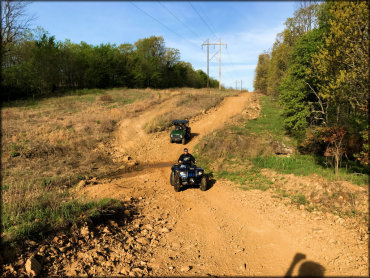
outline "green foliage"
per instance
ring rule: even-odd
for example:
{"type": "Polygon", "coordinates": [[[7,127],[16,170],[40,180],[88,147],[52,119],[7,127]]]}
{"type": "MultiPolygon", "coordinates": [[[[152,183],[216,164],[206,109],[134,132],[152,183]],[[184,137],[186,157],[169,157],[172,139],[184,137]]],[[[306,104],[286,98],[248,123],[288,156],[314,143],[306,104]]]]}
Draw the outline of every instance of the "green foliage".
{"type": "Polygon", "coordinates": [[[368,63],[369,59],[368,24],[368,18],[369,14],[366,2],[344,2],[332,2],[327,8],[329,15],[325,25],[327,29],[324,42],[312,59],[313,67],[306,70],[307,74],[319,80],[317,93],[328,108],[326,110],[327,126],[332,127],[343,127],[348,133],[348,137],[362,139],[362,149],[360,152],[359,158],[364,164],[368,164],[368,142],[362,137],[368,130],[368,120],[369,68],[368,63]]]}
{"type": "Polygon", "coordinates": [[[257,189],[260,190],[265,191],[271,187],[272,182],[265,176],[260,173],[260,170],[254,167],[246,168],[242,171],[233,172],[224,170],[220,172],[216,172],[216,178],[222,178],[230,180],[236,183],[241,185],[240,189],[245,190],[257,189]]]}
{"type": "Polygon", "coordinates": [[[250,147],[254,150],[264,150],[269,147],[263,144],[272,140],[282,141],[289,146],[295,145],[295,141],[284,136],[283,119],[281,113],[281,109],[275,101],[269,96],[260,96],[260,103],[262,107],[259,119],[249,120],[245,123],[236,126],[232,126],[227,129],[203,138],[196,148],[197,159],[200,163],[207,171],[211,171],[217,176],[228,179],[251,188],[261,186],[261,188],[269,185],[268,181],[263,179],[259,173],[261,169],[267,168],[283,174],[293,174],[297,176],[308,176],[313,174],[324,177],[329,180],[345,180],[361,186],[367,183],[367,171],[356,163],[348,163],[346,167],[339,168],[339,173],[337,177],[324,157],[319,156],[296,154],[289,156],[278,156],[274,154],[261,152],[261,154],[256,156],[251,156],[250,147]],[[256,138],[250,137],[256,134],[256,138]],[[240,137],[246,139],[241,141],[240,137]],[[225,136],[225,134],[230,134],[230,136],[225,136]],[[250,144],[244,144],[245,141],[250,144]]]}
{"type": "Polygon", "coordinates": [[[296,195],[291,196],[291,202],[294,203],[298,204],[299,205],[305,205],[309,202],[308,201],[305,196],[306,195],[300,194],[296,195]]]}
{"type": "Polygon", "coordinates": [[[333,2],[330,8],[331,19],[329,19],[328,26],[329,29],[325,37],[325,42],[313,58],[314,69],[307,72],[317,77],[321,82],[319,93],[324,100],[335,101],[337,105],[341,102],[348,102],[353,106],[365,105],[362,101],[367,101],[368,85],[368,28],[368,10],[365,2],[333,2]]]}
{"type": "Polygon", "coordinates": [[[27,236],[41,236],[46,234],[51,231],[66,227],[70,223],[74,222],[83,214],[86,216],[95,217],[99,215],[102,210],[109,208],[119,207],[120,203],[116,200],[110,199],[104,199],[97,201],[82,202],[76,200],[68,201],[64,201],[57,203],[52,203],[57,197],[59,200],[57,193],[49,192],[40,196],[37,203],[27,210],[17,214],[12,213],[9,207],[5,203],[2,214],[2,227],[5,233],[11,238],[15,239],[27,236]]]}
{"type": "Polygon", "coordinates": [[[367,174],[358,174],[354,173],[355,169],[351,170],[351,169],[340,168],[338,176],[336,176],[332,169],[324,166],[320,165],[320,158],[309,155],[298,155],[300,154],[288,157],[272,156],[260,156],[250,159],[256,167],[263,168],[273,169],[279,173],[288,174],[293,174],[299,176],[306,176],[314,174],[324,177],[330,180],[346,180],[358,185],[363,185],[367,183],[367,174]]]}
{"type": "Polygon", "coordinates": [[[292,54],[289,63],[289,69],[286,78],[284,78],[280,87],[279,88],[279,102],[283,109],[284,122],[284,126],[287,131],[297,137],[302,137],[306,128],[312,123],[317,122],[316,118],[316,114],[311,111],[319,110],[316,97],[313,93],[311,88],[316,86],[317,81],[306,76],[306,71],[311,65],[312,56],[323,42],[322,37],[322,30],[315,29],[305,34],[297,41],[292,50],[292,54]]]}
{"type": "Polygon", "coordinates": [[[271,53],[271,60],[268,72],[267,84],[267,90],[269,95],[276,96],[278,95],[278,87],[280,86],[281,80],[285,77],[288,66],[288,62],[290,57],[291,46],[286,43],[283,38],[281,33],[279,34],[277,39],[273,46],[271,53]]]}
{"type": "Polygon", "coordinates": [[[289,193],[285,190],[284,189],[276,188],[276,192],[280,195],[285,198],[290,197],[289,193]]]}
{"type": "Polygon", "coordinates": [[[270,63],[270,56],[268,53],[264,53],[259,55],[257,66],[255,71],[255,75],[254,86],[255,90],[258,90],[266,94],[267,92],[267,82],[268,74],[270,63]]]}
{"type": "Polygon", "coordinates": [[[296,10],[292,18],[287,18],[285,25],[286,27],[283,32],[279,33],[273,46],[271,52],[271,59],[267,78],[268,82],[268,94],[275,96],[279,95],[279,88],[283,79],[287,76],[292,56],[293,48],[297,42],[305,33],[309,32],[318,25],[319,6],[316,4],[302,2],[300,8],[296,10]]]}
{"type": "MultiPolygon", "coordinates": [[[[32,34],[25,38],[14,43],[4,58],[3,64],[3,72],[2,97],[7,100],[32,97],[56,95],[61,92],[73,90],[82,91],[86,89],[98,89],[118,87],[139,88],[146,88],[191,87],[200,88],[206,86],[207,75],[201,70],[195,71],[190,64],[179,60],[180,54],[177,49],[166,48],[164,38],[154,36],[138,40],[134,45],[128,44],[122,44],[118,46],[110,44],[102,44],[95,46],[83,42],[76,44],[66,40],[62,42],[56,40],[54,36],[49,36],[45,30],[39,30],[39,35],[32,34]]],[[[218,87],[218,82],[211,78],[210,87],[218,87]]]]}
{"type": "Polygon", "coordinates": [[[269,134],[273,138],[282,141],[290,140],[284,136],[283,119],[281,115],[281,109],[278,103],[274,102],[270,96],[260,96],[260,104],[262,108],[260,115],[257,119],[252,120],[248,121],[243,129],[245,133],[250,134],[265,135],[269,134]]]}
{"type": "MultiPolygon", "coordinates": [[[[303,143],[308,140],[307,135],[324,127],[326,131],[333,130],[342,130],[345,136],[336,136],[336,140],[330,142],[323,140],[326,134],[318,132],[323,137],[313,140],[319,145],[315,148],[309,147],[319,155],[334,156],[336,169],[340,163],[344,154],[348,160],[358,160],[365,165],[369,164],[368,124],[369,69],[368,64],[369,57],[368,38],[368,11],[366,2],[356,1],[331,1],[319,4],[301,3],[301,7],[295,12],[294,17],[286,19],[284,31],[278,35],[271,51],[267,77],[267,93],[274,96],[279,95],[279,102],[283,110],[284,121],[283,125],[287,132],[303,143]],[[335,147],[336,152],[329,151],[335,147]]],[[[256,71],[261,69],[259,64],[256,71]]]]}

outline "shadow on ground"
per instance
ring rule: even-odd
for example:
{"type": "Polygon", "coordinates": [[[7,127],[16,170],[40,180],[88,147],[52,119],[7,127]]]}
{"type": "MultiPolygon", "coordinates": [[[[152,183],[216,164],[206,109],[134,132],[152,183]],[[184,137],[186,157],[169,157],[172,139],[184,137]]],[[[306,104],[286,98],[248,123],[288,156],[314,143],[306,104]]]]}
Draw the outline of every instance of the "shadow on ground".
{"type": "MultiPolygon", "coordinates": [[[[322,265],[316,262],[310,261],[304,261],[300,266],[298,272],[298,277],[324,277],[325,269],[322,265]]],[[[289,278],[287,277],[292,277],[292,274],[295,268],[299,262],[306,259],[306,255],[301,253],[296,253],[295,257],[294,257],[292,262],[284,277],[289,278]]]]}
{"type": "Polygon", "coordinates": [[[199,133],[191,133],[191,139],[192,139],[200,135],[199,133]]]}

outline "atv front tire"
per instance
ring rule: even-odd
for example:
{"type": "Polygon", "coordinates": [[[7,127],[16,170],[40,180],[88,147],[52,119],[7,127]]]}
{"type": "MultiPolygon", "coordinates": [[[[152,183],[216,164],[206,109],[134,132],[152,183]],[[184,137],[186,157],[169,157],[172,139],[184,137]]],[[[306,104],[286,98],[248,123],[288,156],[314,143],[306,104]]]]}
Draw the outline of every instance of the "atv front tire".
{"type": "Polygon", "coordinates": [[[177,173],[178,172],[174,173],[174,188],[175,192],[179,192],[181,188],[181,183],[179,174],[177,173]]]}
{"type": "Polygon", "coordinates": [[[170,183],[173,187],[175,184],[175,173],[173,170],[170,175],[170,183]]]}
{"type": "Polygon", "coordinates": [[[207,189],[207,180],[206,176],[203,176],[201,179],[200,186],[200,190],[202,191],[206,191],[207,189]]]}
{"type": "Polygon", "coordinates": [[[173,143],[173,141],[170,137],[170,143],[173,143]]]}
{"type": "Polygon", "coordinates": [[[182,144],[185,145],[186,143],[186,139],[184,137],[182,140],[182,144]]]}

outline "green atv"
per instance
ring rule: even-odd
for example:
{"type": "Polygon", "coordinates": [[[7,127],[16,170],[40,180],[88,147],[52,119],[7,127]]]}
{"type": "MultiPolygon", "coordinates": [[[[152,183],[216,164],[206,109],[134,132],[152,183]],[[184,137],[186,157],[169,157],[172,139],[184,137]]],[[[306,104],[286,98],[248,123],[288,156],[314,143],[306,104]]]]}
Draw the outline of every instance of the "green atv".
{"type": "Polygon", "coordinates": [[[189,126],[189,121],[187,120],[173,120],[172,124],[173,124],[174,127],[170,135],[170,141],[171,143],[176,142],[182,142],[182,144],[186,144],[187,140],[190,140],[191,136],[191,129],[189,126]]]}

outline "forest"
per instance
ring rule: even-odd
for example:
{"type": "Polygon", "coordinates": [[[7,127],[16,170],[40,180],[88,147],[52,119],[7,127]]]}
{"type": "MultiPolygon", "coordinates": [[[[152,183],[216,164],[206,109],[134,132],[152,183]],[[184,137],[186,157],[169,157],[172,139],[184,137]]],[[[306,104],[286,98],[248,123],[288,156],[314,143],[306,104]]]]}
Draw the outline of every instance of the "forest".
{"type": "MultiPolygon", "coordinates": [[[[184,87],[201,88],[207,86],[207,75],[201,70],[194,70],[191,64],[180,60],[180,53],[178,49],[167,48],[163,37],[157,36],[141,39],[133,44],[125,43],[118,45],[107,43],[94,46],[85,42],[74,43],[67,39],[63,42],[58,40],[40,27],[35,30],[29,31],[3,48],[2,61],[2,100],[11,100],[30,97],[51,96],[71,90],[90,88],[112,88],[116,87],[139,88],[163,88],[184,87]]],[[[218,87],[218,81],[210,77],[210,87],[218,87]]]]}
{"type": "Polygon", "coordinates": [[[369,132],[368,118],[369,70],[368,66],[369,56],[368,9],[366,1],[334,1],[320,2],[309,1],[303,2],[292,18],[287,18],[284,31],[278,34],[272,48],[260,54],[255,72],[254,86],[256,91],[272,96],[279,103],[283,110],[284,126],[287,133],[298,140],[300,153],[310,153],[329,160],[337,173],[343,162],[354,167],[360,163],[366,168],[369,162],[369,144],[368,140],[369,132]]]}

